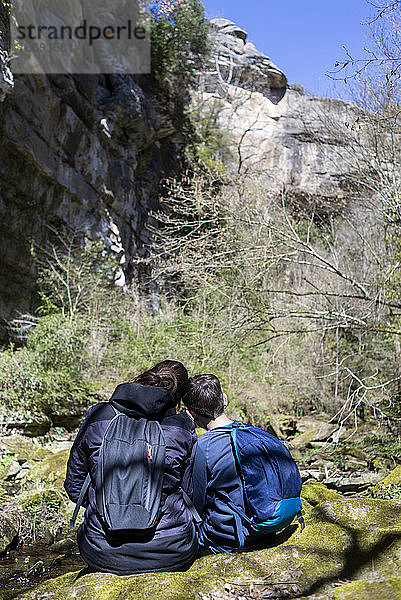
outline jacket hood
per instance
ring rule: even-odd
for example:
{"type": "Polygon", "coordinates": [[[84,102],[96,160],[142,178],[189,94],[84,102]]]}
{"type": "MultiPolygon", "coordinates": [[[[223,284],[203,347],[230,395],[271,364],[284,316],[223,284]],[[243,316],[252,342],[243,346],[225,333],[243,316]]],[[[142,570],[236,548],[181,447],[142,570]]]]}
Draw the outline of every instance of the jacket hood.
{"type": "Polygon", "coordinates": [[[115,408],[131,417],[138,418],[146,418],[152,420],[159,420],[168,415],[175,414],[175,406],[176,402],[171,392],[165,388],[143,385],[135,383],[125,383],[117,386],[110,400],[110,402],[115,408]]]}

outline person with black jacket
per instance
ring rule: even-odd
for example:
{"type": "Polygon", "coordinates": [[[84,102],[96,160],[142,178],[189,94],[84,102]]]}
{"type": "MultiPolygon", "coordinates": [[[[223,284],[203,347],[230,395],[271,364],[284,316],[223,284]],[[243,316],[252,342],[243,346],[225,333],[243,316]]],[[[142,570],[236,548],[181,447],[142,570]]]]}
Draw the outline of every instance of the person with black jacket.
{"type": "Polygon", "coordinates": [[[188,379],[186,368],[177,361],[166,360],[158,364],[138,377],[134,381],[117,386],[109,402],[101,402],[90,408],[71,449],[64,486],[70,499],[76,503],[88,472],[90,476],[88,492],[83,504],[86,508],[83,524],[78,528],[78,546],[83,559],[92,569],[122,575],[149,572],[187,570],[196,558],[198,547],[195,528],[190,511],[184,501],[182,491],[190,492],[191,453],[196,440],[196,435],[193,421],[184,413],[176,413],[176,407],[188,379]],[[165,465],[162,490],[162,504],[169,499],[153,534],[144,538],[137,536],[119,539],[110,536],[97,510],[95,485],[99,451],[105,432],[114,413],[113,408],[132,417],[160,421],[166,445],[165,465]]]}

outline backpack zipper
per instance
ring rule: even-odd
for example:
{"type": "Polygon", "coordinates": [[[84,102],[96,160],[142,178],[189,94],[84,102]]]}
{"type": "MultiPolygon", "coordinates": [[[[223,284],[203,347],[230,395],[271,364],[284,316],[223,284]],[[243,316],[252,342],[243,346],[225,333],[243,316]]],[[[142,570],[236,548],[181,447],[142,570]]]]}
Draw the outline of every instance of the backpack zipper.
{"type": "MultiPolygon", "coordinates": [[[[150,499],[151,486],[150,485],[152,470],[152,463],[153,459],[152,452],[152,448],[151,444],[147,443],[148,473],[148,484],[147,489],[146,500],[145,504],[147,509],[149,509],[150,499]]],[[[148,424],[147,427],[148,429],[148,424]]]]}
{"type": "MultiPolygon", "coordinates": [[[[121,413],[120,413],[113,407],[114,411],[117,413],[110,421],[105,431],[99,453],[100,454],[99,458],[100,458],[102,472],[104,472],[104,448],[103,443],[105,438],[112,423],[119,417],[121,413]]],[[[106,501],[105,494],[104,485],[102,485],[102,491],[101,489],[103,505],[105,514],[103,516],[105,521],[109,527],[111,527],[111,523],[109,515],[109,506],[106,501]]],[[[99,462],[98,467],[99,469],[99,462]]]]}

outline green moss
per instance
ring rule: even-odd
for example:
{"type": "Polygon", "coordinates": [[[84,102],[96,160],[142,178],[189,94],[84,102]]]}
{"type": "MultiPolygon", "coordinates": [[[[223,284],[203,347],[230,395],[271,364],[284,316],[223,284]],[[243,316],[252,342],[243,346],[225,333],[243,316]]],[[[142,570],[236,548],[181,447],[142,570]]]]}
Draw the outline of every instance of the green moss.
{"type": "Polygon", "coordinates": [[[357,498],[349,498],[345,499],[334,499],[328,500],[316,506],[313,512],[313,517],[323,520],[335,522],[346,529],[359,531],[360,530],[381,527],[385,528],[392,527],[397,527],[401,528],[401,501],[396,501],[382,500],[366,498],[361,499],[357,498]]]}
{"type": "Polygon", "coordinates": [[[52,487],[58,488],[62,488],[66,473],[66,466],[69,455],[69,449],[65,449],[49,456],[31,469],[29,473],[29,478],[34,481],[38,479],[46,483],[51,484],[52,487]]]}
{"type": "Polygon", "coordinates": [[[343,497],[338,493],[329,489],[321,483],[313,482],[304,484],[302,488],[302,492],[301,496],[302,500],[306,500],[314,506],[326,500],[333,499],[340,499],[343,497]]]}
{"type": "Polygon", "coordinates": [[[401,483],[401,465],[398,465],[390,474],[381,481],[380,480],[380,484],[384,486],[393,484],[397,483],[401,483]]]}
{"type": "Polygon", "coordinates": [[[401,486],[401,465],[398,465],[393,471],[376,485],[374,490],[373,495],[381,495],[380,492],[384,493],[388,490],[396,489],[401,486]]]}
{"type": "Polygon", "coordinates": [[[199,600],[199,592],[208,592],[214,587],[222,588],[222,583],[217,582],[206,575],[205,571],[202,567],[199,572],[195,571],[189,571],[185,573],[156,573],[121,577],[105,573],[93,573],[76,580],[77,573],[71,573],[52,580],[47,581],[37,588],[20,596],[21,600],[40,600],[44,598],[52,598],[52,600],[64,600],[68,597],[73,597],[79,600],[165,600],[199,600]]]}
{"type": "Polygon", "coordinates": [[[344,554],[344,571],[342,575],[343,579],[351,575],[355,577],[391,576],[400,571],[401,567],[401,502],[395,501],[350,498],[348,499],[327,501],[316,506],[312,514],[312,518],[334,523],[350,536],[352,542],[350,547],[344,554]]]}
{"type": "Polygon", "coordinates": [[[37,492],[30,495],[24,500],[22,504],[23,508],[33,513],[40,509],[44,505],[48,508],[55,511],[59,510],[63,500],[59,493],[55,490],[50,489],[41,492],[37,492]]]}
{"type": "Polygon", "coordinates": [[[302,505],[303,507],[302,512],[305,518],[309,518],[311,514],[314,507],[309,501],[304,498],[302,498],[302,505]]]}
{"type": "Polygon", "coordinates": [[[335,523],[319,522],[316,521],[306,525],[304,530],[297,529],[296,533],[287,541],[282,545],[296,545],[298,547],[314,553],[329,553],[333,555],[340,555],[349,547],[351,538],[349,533],[342,527],[335,523]]]}
{"type": "MultiPolygon", "coordinates": [[[[199,600],[199,594],[220,593],[227,582],[235,589],[243,589],[250,580],[257,586],[266,587],[278,581],[287,583],[290,591],[295,584],[300,595],[304,594],[332,592],[332,583],[350,577],[376,579],[387,576],[391,578],[386,599],[391,600],[395,588],[394,575],[401,570],[401,503],[382,500],[348,498],[330,498],[312,508],[302,533],[299,526],[293,526],[280,536],[276,546],[253,552],[206,556],[196,561],[186,573],[157,573],[120,577],[104,573],[89,574],[76,581],[76,574],[70,574],[45,582],[37,588],[21,595],[19,600],[63,600],[70,597],[81,600],[199,600]]],[[[342,587],[336,591],[336,600],[348,599],[353,596],[338,596],[356,588],[342,587]]],[[[365,598],[373,598],[368,588],[365,598]]]]}
{"type": "Polygon", "coordinates": [[[8,454],[14,455],[19,462],[28,461],[40,461],[52,454],[51,451],[36,444],[27,438],[20,435],[11,435],[13,436],[3,437],[1,442],[7,451],[8,454]]]}
{"type": "Polygon", "coordinates": [[[344,446],[339,446],[337,450],[337,453],[345,456],[351,456],[358,459],[365,460],[367,459],[367,453],[359,448],[355,448],[354,446],[342,445],[344,446]]]}
{"type": "Polygon", "coordinates": [[[322,442],[328,439],[337,427],[333,424],[313,419],[304,419],[305,427],[304,432],[296,436],[292,441],[293,446],[298,449],[303,448],[310,447],[312,442],[322,442]]]}
{"type": "Polygon", "coordinates": [[[394,464],[392,460],[388,458],[380,456],[377,456],[372,459],[370,464],[372,469],[376,471],[382,472],[386,472],[390,469],[392,468],[393,464],[394,464]]]}
{"type": "Polygon", "coordinates": [[[390,577],[382,581],[372,580],[361,580],[352,582],[337,589],[334,593],[334,600],[400,600],[401,596],[401,577],[390,577]]]}

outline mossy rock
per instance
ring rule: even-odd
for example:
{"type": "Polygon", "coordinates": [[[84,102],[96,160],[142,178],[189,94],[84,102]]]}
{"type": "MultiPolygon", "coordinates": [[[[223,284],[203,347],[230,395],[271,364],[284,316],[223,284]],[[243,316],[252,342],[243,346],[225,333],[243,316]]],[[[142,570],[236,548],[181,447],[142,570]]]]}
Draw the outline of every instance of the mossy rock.
{"type": "Polygon", "coordinates": [[[309,501],[304,498],[302,498],[302,513],[304,516],[309,518],[312,512],[314,507],[309,501]]]}
{"type": "Polygon", "coordinates": [[[33,467],[30,471],[28,476],[31,481],[35,481],[39,479],[40,481],[51,484],[51,488],[62,489],[65,478],[67,461],[70,453],[69,449],[64,449],[56,453],[52,454],[33,467]]]}
{"type": "Polygon", "coordinates": [[[369,577],[392,576],[401,571],[401,502],[385,500],[348,498],[343,500],[328,500],[316,506],[312,513],[312,519],[334,523],[350,536],[351,546],[343,555],[344,566],[339,580],[354,577],[369,577]]]}
{"type": "Polygon", "coordinates": [[[233,589],[243,589],[251,581],[257,586],[269,587],[270,581],[273,588],[275,581],[280,581],[282,590],[286,587],[283,582],[288,582],[288,589],[296,593],[309,591],[315,583],[321,587],[326,581],[336,580],[342,566],[341,556],[350,544],[346,534],[332,524],[321,524],[315,529],[314,546],[310,546],[310,535],[304,535],[304,544],[290,542],[274,548],[247,553],[210,556],[197,560],[187,573],[166,573],[139,575],[120,577],[102,573],[90,574],[76,580],[76,574],[70,574],[44,583],[36,589],[20,596],[20,600],[63,600],[70,597],[80,600],[198,600],[204,594],[211,594],[222,598],[225,584],[229,583],[233,589]]]}
{"type": "Polygon", "coordinates": [[[15,455],[16,459],[20,462],[31,461],[41,461],[52,454],[51,451],[35,443],[31,440],[21,435],[14,435],[10,436],[4,437],[1,440],[1,446],[6,450],[7,454],[15,455]]]}
{"type": "Polygon", "coordinates": [[[390,470],[394,465],[394,461],[393,460],[386,457],[380,456],[376,456],[371,459],[369,466],[370,468],[376,471],[382,472],[386,472],[390,470]]]}
{"type": "Polygon", "coordinates": [[[333,595],[334,600],[401,600],[401,577],[391,577],[380,580],[360,580],[352,582],[337,589],[333,595]]]}
{"type": "Polygon", "coordinates": [[[326,500],[335,499],[340,499],[344,497],[333,490],[329,489],[321,483],[316,482],[312,482],[303,484],[301,496],[304,504],[305,499],[310,505],[314,506],[326,500]]]}
{"type": "Polygon", "coordinates": [[[26,510],[34,512],[38,509],[43,505],[50,509],[55,511],[59,511],[64,499],[61,495],[59,491],[50,489],[39,492],[32,492],[21,496],[20,501],[22,501],[22,507],[26,510]]]}
{"type": "Polygon", "coordinates": [[[401,484],[401,465],[398,465],[392,472],[381,481],[380,480],[380,485],[385,486],[391,485],[394,484],[401,484]]]}
{"type": "Polygon", "coordinates": [[[13,541],[18,534],[18,525],[9,517],[5,514],[0,514],[0,554],[4,552],[7,548],[13,541]]]}
{"type": "MultiPolygon", "coordinates": [[[[51,513],[55,513],[64,518],[65,524],[63,528],[66,534],[72,532],[75,536],[75,529],[70,527],[68,523],[73,513],[75,506],[68,498],[64,490],[50,488],[40,491],[30,490],[19,495],[16,499],[16,503],[22,506],[23,509],[31,513],[34,513],[42,508],[42,507],[51,513]]],[[[77,526],[83,521],[83,509],[77,520],[77,526]]]]}
{"type": "Polygon", "coordinates": [[[389,528],[396,528],[401,530],[401,501],[392,501],[367,498],[334,498],[323,502],[316,506],[314,510],[321,520],[337,523],[345,528],[356,530],[370,529],[378,527],[389,528]]]}
{"type": "Polygon", "coordinates": [[[22,600],[62,600],[72,597],[76,600],[157,600],[167,599],[172,600],[199,600],[199,591],[208,592],[212,587],[206,578],[202,580],[205,574],[195,576],[189,573],[155,574],[120,577],[103,573],[96,573],[85,576],[77,580],[78,573],[71,573],[46,582],[37,588],[18,597],[22,600]]]}
{"type": "Polygon", "coordinates": [[[371,491],[371,495],[376,498],[401,499],[401,465],[398,465],[388,476],[381,480],[373,487],[371,491]]]}
{"type": "MultiPolygon", "coordinates": [[[[311,447],[312,442],[323,442],[329,439],[338,428],[338,425],[321,421],[309,420],[308,424],[303,433],[293,438],[291,442],[295,449],[311,447]]],[[[320,447],[321,443],[317,445],[320,447]]]]}
{"type": "MultiPolygon", "coordinates": [[[[163,573],[120,577],[102,573],[90,574],[76,580],[76,575],[70,574],[45,582],[37,588],[21,595],[21,600],[61,600],[69,597],[85,600],[198,600],[201,594],[212,594],[210,598],[222,596],[225,584],[230,583],[233,589],[243,589],[251,581],[258,587],[274,590],[274,582],[280,582],[280,590],[292,595],[305,596],[324,594],[331,598],[333,593],[332,584],[345,579],[362,578],[366,579],[393,578],[401,571],[401,503],[394,501],[340,497],[327,499],[312,508],[303,531],[295,524],[279,535],[275,546],[248,553],[214,555],[201,558],[185,573],[163,573]]],[[[345,585],[337,590],[335,594],[347,592],[345,585]]]]}
{"type": "Polygon", "coordinates": [[[397,484],[401,484],[401,465],[397,465],[395,469],[393,469],[389,475],[380,481],[379,481],[378,485],[385,487],[391,485],[397,484]]]}
{"type": "Polygon", "coordinates": [[[345,445],[343,446],[339,446],[337,449],[337,453],[346,456],[351,456],[358,459],[367,461],[368,460],[368,456],[367,452],[359,448],[353,446],[345,445]]]}

